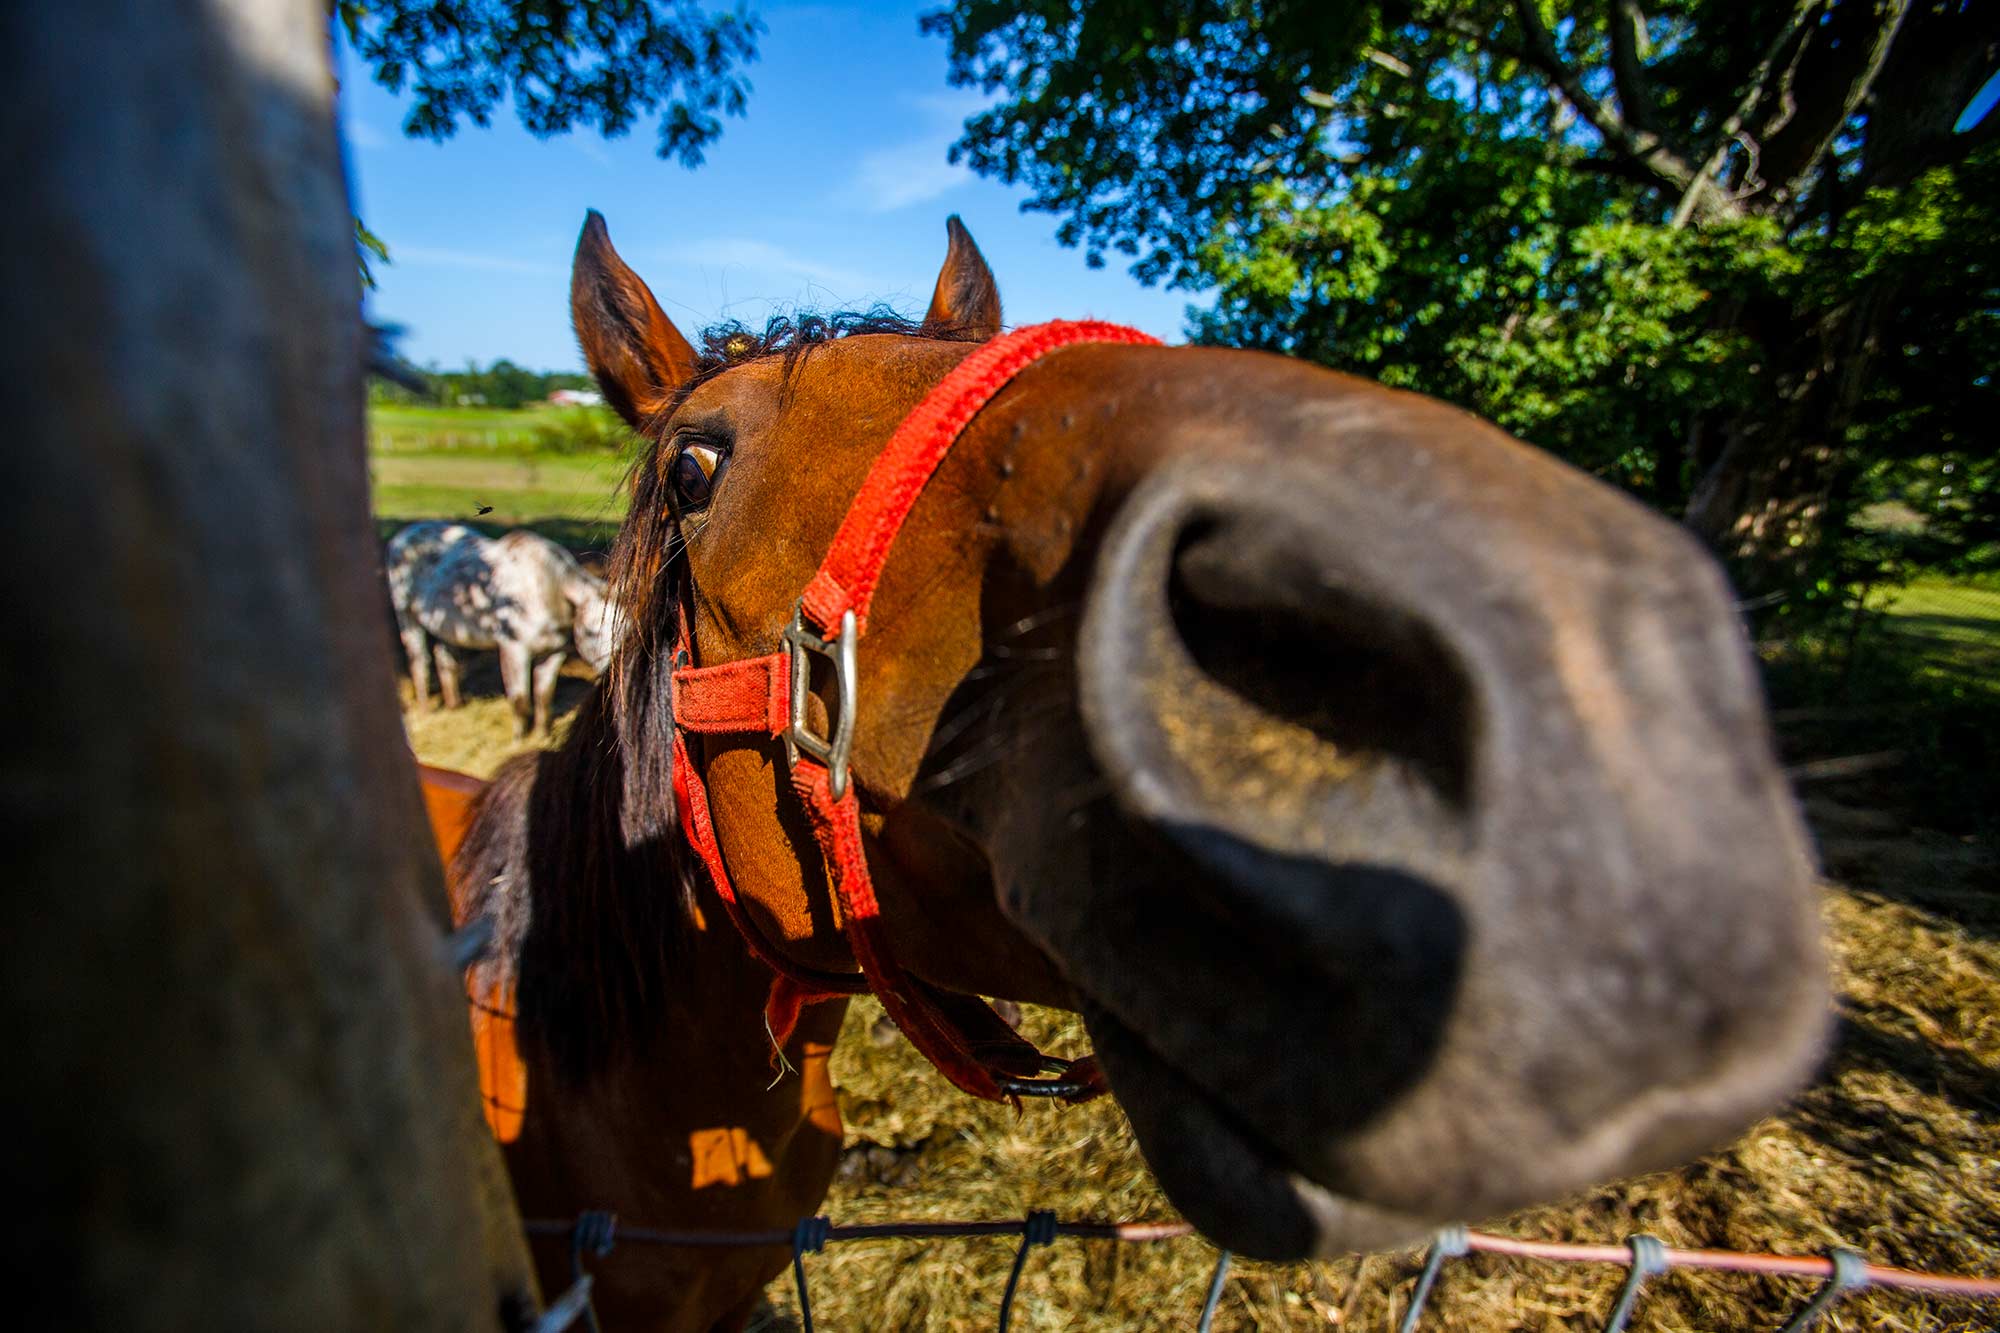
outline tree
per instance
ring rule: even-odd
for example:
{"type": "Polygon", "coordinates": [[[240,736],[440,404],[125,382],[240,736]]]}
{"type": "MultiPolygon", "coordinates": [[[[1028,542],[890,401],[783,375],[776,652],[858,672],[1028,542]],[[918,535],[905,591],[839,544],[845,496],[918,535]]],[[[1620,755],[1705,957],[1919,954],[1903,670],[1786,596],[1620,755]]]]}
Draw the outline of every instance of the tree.
{"type": "MultiPolygon", "coordinates": [[[[762,21],[743,9],[710,18],[690,0],[332,0],[333,15],[356,55],[381,85],[398,94],[408,88],[415,100],[402,126],[406,135],[442,142],[454,135],[463,119],[485,128],[501,99],[511,99],[524,126],[543,138],[586,124],[613,138],[628,132],[639,117],[662,111],[658,154],[693,169],[722,130],[717,114],[743,115],[750,87],[739,66],[755,60],[762,21]]],[[[393,263],[386,243],[355,218],[356,256],[364,287],[375,289],[372,263],[393,263]]]]}
{"type": "Polygon", "coordinates": [[[1002,94],[953,149],[980,171],[1031,187],[1029,206],[1062,216],[1059,236],[1098,263],[1115,251],[1144,279],[1217,292],[1214,307],[1191,321],[1196,338],[1277,348],[1456,400],[1685,516],[1756,585],[1823,585],[1867,503],[1896,485],[1873,465],[1888,457],[1973,460],[1991,453],[2000,251],[1997,114],[1964,128],[1959,115],[2000,61],[2000,6],[1940,0],[1656,0],[1566,4],[1548,0],[1168,0],[962,0],[923,22],[949,42],[953,81],[1002,94]]]}
{"type": "Polygon", "coordinates": [[[0,495],[0,597],[11,631],[0,683],[16,707],[0,764],[0,847],[12,907],[0,1005],[10,1017],[6,1250],[38,1278],[16,1294],[10,1319],[30,1327],[178,1328],[522,1328],[534,1312],[534,1276],[495,1145],[481,1122],[462,994],[444,950],[444,884],[399,722],[363,453],[358,298],[320,0],[80,0],[9,10],[0,51],[0,128],[11,198],[0,219],[0,394],[11,428],[0,495]]]}
{"type": "Polygon", "coordinates": [[[334,11],[353,50],[379,83],[396,93],[408,88],[415,99],[404,125],[405,134],[441,141],[454,135],[462,119],[484,127],[502,98],[511,99],[524,127],[545,137],[587,124],[610,138],[624,134],[640,116],[662,112],[658,153],[693,168],[722,129],[717,114],[743,115],[750,87],[739,67],[755,59],[761,21],[744,10],[707,16],[690,0],[334,0],[334,11]]]}

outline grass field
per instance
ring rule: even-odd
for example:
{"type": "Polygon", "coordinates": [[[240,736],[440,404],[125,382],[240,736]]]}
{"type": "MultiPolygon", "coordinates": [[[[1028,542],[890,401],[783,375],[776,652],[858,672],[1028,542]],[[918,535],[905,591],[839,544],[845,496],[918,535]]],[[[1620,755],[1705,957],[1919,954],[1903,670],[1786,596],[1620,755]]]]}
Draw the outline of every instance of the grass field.
{"type": "Polygon", "coordinates": [[[630,452],[593,446],[602,438],[618,444],[626,440],[608,413],[583,409],[534,408],[519,410],[374,406],[369,413],[370,468],[375,514],[386,531],[418,519],[458,519],[496,528],[530,526],[570,544],[602,549],[622,517],[626,501],[622,487],[630,452]]]}
{"type": "Polygon", "coordinates": [[[455,451],[536,452],[540,429],[558,426],[579,413],[610,421],[611,415],[606,409],[566,408],[541,405],[518,409],[410,406],[371,403],[368,414],[370,452],[383,453],[455,451]]]}
{"type": "Polygon", "coordinates": [[[2000,697],[2000,590],[1940,580],[1922,580],[1898,591],[1888,600],[1886,628],[1906,645],[1922,653],[1925,674],[1945,683],[2000,697]]]}

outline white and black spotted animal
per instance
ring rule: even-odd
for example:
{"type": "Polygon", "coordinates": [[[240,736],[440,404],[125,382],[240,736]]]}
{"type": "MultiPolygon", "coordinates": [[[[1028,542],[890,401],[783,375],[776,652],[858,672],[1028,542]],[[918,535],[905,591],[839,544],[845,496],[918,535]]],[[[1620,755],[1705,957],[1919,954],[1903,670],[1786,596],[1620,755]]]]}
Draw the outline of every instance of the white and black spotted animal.
{"type": "Polygon", "coordinates": [[[418,707],[429,707],[431,666],[435,661],[444,707],[459,707],[459,663],[453,649],[498,650],[505,694],[515,711],[521,733],[547,731],[555,681],[571,648],[595,671],[602,672],[613,646],[618,614],[602,580],[587,572],[559,544],[522,529],[491,539],[462,524],[426,521],[402,529],[389,542],[384,560],[400,638],[407,652],[418,707]]]}

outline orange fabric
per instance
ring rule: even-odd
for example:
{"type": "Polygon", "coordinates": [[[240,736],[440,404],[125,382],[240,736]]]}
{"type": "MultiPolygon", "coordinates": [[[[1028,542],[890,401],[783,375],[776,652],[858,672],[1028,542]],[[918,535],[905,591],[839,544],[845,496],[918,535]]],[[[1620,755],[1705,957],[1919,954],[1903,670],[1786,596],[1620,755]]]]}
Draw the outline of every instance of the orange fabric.
{"type": "MultiPolygon", "coordinates": [[[[502,1143],[512,1142],[521,1132],[526,1106],[526,1068],[518,1053],[514,1033],[514,996],[496,980],[479,985],[477,967],[466,971],[467,999],[483,1109],[491,1133],[502,1143]]],[[[420,765],[419,771],[425,805],[440,857],[447,870],[469,828],[477,797],[487,785],[481,780],[458,772],[420,765]]],[[[446,873],[454,925],[464,925],[471,912],[465,891],[446,873]]]]}

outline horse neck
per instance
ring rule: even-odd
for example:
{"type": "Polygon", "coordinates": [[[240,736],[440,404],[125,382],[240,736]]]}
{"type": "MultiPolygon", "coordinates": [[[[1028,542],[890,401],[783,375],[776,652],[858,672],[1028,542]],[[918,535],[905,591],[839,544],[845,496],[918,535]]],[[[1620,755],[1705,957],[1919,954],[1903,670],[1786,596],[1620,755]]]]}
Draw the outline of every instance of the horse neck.
{"type": "Polygon", "coordinates": [[[842,1130],[826,1065],[844,1013],[844,1002],[814,1006],[802,1020],[780,1063],[774,1058],[763,1014],[771,978],[719,911],[705,913],[684,896],[683,850],[676,835],[630,840],[620,812],[624,774],[599,687],[587,700],[563,750],[516,761],[495,778],[453,871],[488,886],[488,909],[499,925],[499,962],[513,970],[519,1051],[527,1067],[528,1116],[508,1155],[520,1204],[526,1214],[564,1216],[595,1207],[666,1225],[698,1215],[719,1226],[774,1227],[816,1207],[833,1169],[842,1130]]]}
{"type": "Polygon", "coordinates": [[[615,1066],[652,1062],[661,1055],[735,1060],[743,1051],[762,1068],[771,1053],[762,1013],[772,976],[751,954],[720,910],[702,912],[689,873],[693,863],[674,822],[671,790],[635,793],[641,805],[662,808],[641,824],[624,812],[627,782],[657,782],[643,766],[627,764],[601,684],[586,698],[563,748],[515,760],[496,777],[453,872],[481,892],[496,923],[499,960],[514,981],[522,1040],[542,1048],[567,1081],[586,1081],[615,1066]]]}

